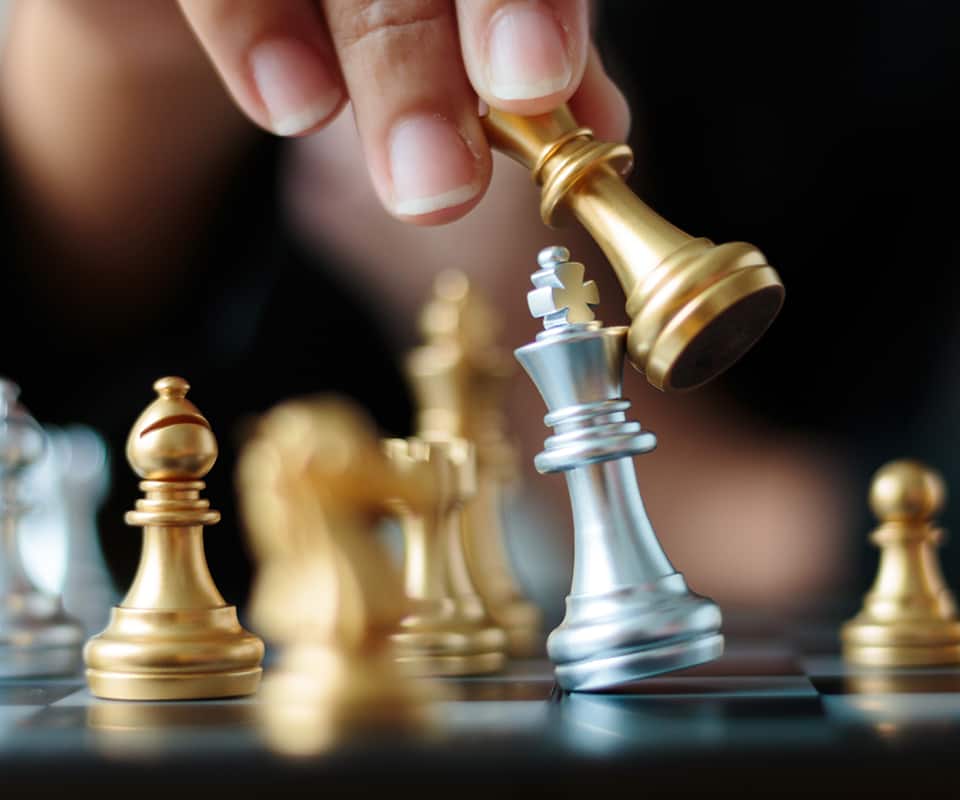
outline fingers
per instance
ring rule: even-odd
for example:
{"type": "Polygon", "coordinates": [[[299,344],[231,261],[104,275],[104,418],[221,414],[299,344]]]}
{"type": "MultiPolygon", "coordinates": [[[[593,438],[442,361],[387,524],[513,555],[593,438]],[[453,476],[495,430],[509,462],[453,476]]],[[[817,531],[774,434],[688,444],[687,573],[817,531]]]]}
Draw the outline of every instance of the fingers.
{"type": "Polygon", "coordinates": [[[606,76],[589,40],[587,0],[269,0],[178,0],[184,14],[236,102],[255,122],[279,135],[296,135],[313,131],[330,121],[350,97],[373,185],[386,208],[400,219],[426,224],[447,222],[462,216],[480,199],[490,179],[490,154],[477,113],[477,94],[492,106],[524,115],[546,112],[569,99],[582,120],[603,138],[620,139],[629,119],[621,96],[606,76]]]}
{"type": "Polygon", "coordinates": [[[580,83],[588,58],[589,24],[586,0],[455,0],[464,62],[472,84],[479,95],[491,106],[514,113],[529,115],[547,112],[569,99],[580,83]]]}
{"type": "Polygon", "coordinates": [[[358,0],[323,0],[322,4],[352,104],[373,183],[385,207],[396,216],[409,221],[428,224],[446,222],[461,216],[478,201],[490,177],[490,153],[477,115],[477,100],[463,67],[454,9],[449,0],[397,0],[388,4],[358,0]]]}
{"type": "Polygon", "coordinates": [[[580,124],[590,127],[598,138],[604,141],[621,142],[626,141],[630,126],[630,111],[624,96],[606,73],[595,46],[591,45],[589,50],[587,64],[581,84],[569,102],[571,110],[580,124]]]}
{"type": "Polygon", "coordinates": [[[338,63],[323,19],[313,0],[178,0],[183,12],[234,99],[247,115],[262,127],[281,135],[298,135],[317,128],[334,117],[346,100],[338,63]]]}

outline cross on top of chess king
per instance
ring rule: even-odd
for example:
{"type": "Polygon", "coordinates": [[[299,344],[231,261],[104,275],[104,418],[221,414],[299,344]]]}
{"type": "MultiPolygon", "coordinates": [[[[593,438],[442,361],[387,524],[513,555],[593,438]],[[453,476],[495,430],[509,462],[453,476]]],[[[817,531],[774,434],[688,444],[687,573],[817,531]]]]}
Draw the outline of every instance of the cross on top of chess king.
{"type": "Polygon", "coordinates": [[[570,212],[597,241],[613,267],[625,293],[631,326],[604,328],[589,309],[599,301],[595,283],[583,281],[584,269],[560,246],[542,251],[528,301],[531,313],[544,321],[544,332],[514,353],[537,387],[550,410],[544,421],[555,430],[534,462],[540,473],[564,471],[573,510],[575,553],[572,587],[563,623],[549,635],[547,646],[559,685],[567,691],[603,690],[658,673],[688,667],[720,656],[723,650],[720,609],[710,600],[692,593],[661,549],[640,498],[632,458],[655,448],[655,436],[625,417],[631,403],[620,397],[624,354],[660,390],[686,390],[702,385],[729,367],[755,343],[778,313],[785,295],[781,281],[757,248],[745,243],[714,244],[705,238],[692,238],[657,215],[629,190],[621,178],[632,166],[632,153],[626,145],[599,142],[564,109],[529,119],[492,110],[484,121],[491,144],[529,168],[541,189],[541,217],[549,226],[570,212]]]}

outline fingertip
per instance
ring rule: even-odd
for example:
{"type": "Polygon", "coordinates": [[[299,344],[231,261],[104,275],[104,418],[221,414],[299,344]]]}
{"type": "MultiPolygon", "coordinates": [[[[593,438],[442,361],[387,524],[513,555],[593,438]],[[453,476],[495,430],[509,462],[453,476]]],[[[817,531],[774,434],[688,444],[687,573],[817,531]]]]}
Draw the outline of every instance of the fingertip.
{"type": "Polygon", "coordinates": [[[628,138],[631,124],[631,114],[628,102],[620,89],[607,75],[595,49],[591,47],[591,52],[581,85],[568,103],[578,122],[591,128],[599,139],[607,141],[622,142],[628,138]]]}
{"type": "Polygon", "coordinates": [[[307,44],[290,37],[266,39],[251,47],[248,57],[250,72],[266,116],[265,127],[280,136],[298,136],[312,131],[333,119],[346,102],[346,97],[340,78],[331,72],[322,57],[307,44]]]}
{"type": "Polygon", "coordinates": [[[524,115],[544,113],[567,101],[581,81],[587,58],[588,29],[584,4],[578,0],[534,0],[530,2],[482,3],[476,4],[462,0],[458,4],[458,16],[461,22],[463,55],[469,76],[476,91],[490,105],[504,111],[524,115]]]}
{"type": "Polygon", "coordinates": [[[576,118],[582,123],[592,128],[596,137],[604,141],[623,142],[628,139],[632,121],[632,117],[629,106],[622,92],[610,81],[609,86],[600,97],[595,96],[585,103],[578,103],[576,97],[571,100],[571,107],[576,118]]]}
{"type": "Polygon", "coordinates": [[[395,218],[405,223],[423,227],[430,227],[439,226],[454,222],[463,217],[475,208],[482,199],[486,191],[486,186],[478,188],[474,195],[462,203],[417,215],[406,215],[398,213],[393,209],[387,209],[395,218]]]}
{"type": "Polygon", "coordinates": [[[489,150],[478,123],[474,118],[467,127],[474,130],[464,131],[451,120],[437,114],[417,113],[399,119],[392,125],[387,142],[389,177],[381,196],[389,212],[400,220],[422,225],[442,224],[463,216],[478,202],[488,184],[491,170],[489,150]]]}

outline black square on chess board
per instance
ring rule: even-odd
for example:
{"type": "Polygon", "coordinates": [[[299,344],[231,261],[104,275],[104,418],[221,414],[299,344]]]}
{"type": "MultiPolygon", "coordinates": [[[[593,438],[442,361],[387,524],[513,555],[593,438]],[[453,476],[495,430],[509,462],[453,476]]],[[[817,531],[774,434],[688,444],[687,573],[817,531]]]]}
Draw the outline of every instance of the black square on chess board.
{"type": "MultiPolygon", "coordinates": [[[[80,679],[0,681],[0,768],[8,784],[48,788],[79,785],[120,790],[174,785],[231,787],[234,796],[259,796],[265,784],[279,794],[309,787],[380,789],[389,784],[418,787],[428,796],[475,796],[493,788],[526,787],[528,794],[592,786],[595,792],[613,790],[627,780],[649,787],[709,788],[712,781],[790,775],[793,788],[806,786],[828,773],[835,786],[864,778],[864,770],[925,767],[934,775],[960,741],[960,669],[901,670],[884,674],[848,667],[835,655],[805,655],[787,645],[733,641],[722,659],[695,668],[639,681],[618,692],[557,694],[547,661],[514,662],[504,674],[446,680],[458,697],[438,704],[434,731],[400,737],[379,736],[339,742],[324,752],[294,759],[271,751],[258,725],[258,697],[196,702],[126,703],[93,699],[80,679]],[[143,786],[144,768],[150,768],[149,785],[143,786]]],[[[888,776],[888,786],[898,785],[900,773],[888,776]]]]}

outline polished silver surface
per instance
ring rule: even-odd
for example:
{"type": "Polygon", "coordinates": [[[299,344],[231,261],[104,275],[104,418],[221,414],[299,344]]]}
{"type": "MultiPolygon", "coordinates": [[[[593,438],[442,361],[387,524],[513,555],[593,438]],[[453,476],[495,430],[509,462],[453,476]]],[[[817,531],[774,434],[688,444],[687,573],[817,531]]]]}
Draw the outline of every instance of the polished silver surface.
{"type": "Polygon", "coordinates": [[[22,562],[18,538],[18,522],[28,509],[20,495],[20,485],[24,472],[42,457],[46,444],[43,430],[18,402],[19,388],[14,384],[0,377],[0,537],[3,541],[0,559],[0,677],[38,676],[69,673],[78,669],[83,635],[81,624],[65,613],[58,597],[43,593],[31,582],[22,562]]]}
{"type": "Polygon", "coordinates": [[[532,314],[544,319],[545,330],[531,343],[514,352],[549,407],[544,422],[554,430],[534,464],[541,473],[564,471],[572,505],[575,545],[574,572],[564,620],[548,637],[547,647],[559,685],[569,691],[604,690],[655,674],[680,669],[718,657],[723,652],[720,609],[710,600],[692,593],[661,549],[639,493],[632,457],[653,450],[656,436],[625,416],[631,404],[620,396],[627,328],[603,328],[588,308],[599,300],[583,281],[582,264],[571,270],[566,248],[552,247],[541,252],[533,281],[536,288],[527,296],[532,314]]]}
{"type": "Polygon", "coordinates": [[[66,513],[67,559],[62,591],[63,607],[83,623],[86,631],[91,635],[104,629],[108,624],[112,607],[119,604],[121,597],[113,584],[100,547],[97,525],[97,513],[109,489],[106,442],[95,430],[84,426],[74,425],[63,429],[52,430],[48,433],[58,469],[58,487],[66,513]]]}

